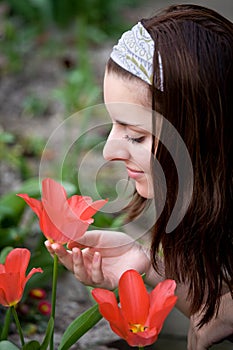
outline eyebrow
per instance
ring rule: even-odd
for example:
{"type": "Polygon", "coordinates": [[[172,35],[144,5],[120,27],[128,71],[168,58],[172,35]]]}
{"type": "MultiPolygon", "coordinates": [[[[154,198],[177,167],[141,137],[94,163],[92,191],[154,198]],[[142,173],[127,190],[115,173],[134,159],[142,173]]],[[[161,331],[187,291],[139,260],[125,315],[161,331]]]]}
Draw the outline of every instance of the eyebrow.
{"type": "Polygon", "coordinates": [[[135,127],[139,127],[143,125],[144,124],[132,124],[126,123],[122,121],[119,120],[115,120],[115,122],[123,126],[135,127]]]}

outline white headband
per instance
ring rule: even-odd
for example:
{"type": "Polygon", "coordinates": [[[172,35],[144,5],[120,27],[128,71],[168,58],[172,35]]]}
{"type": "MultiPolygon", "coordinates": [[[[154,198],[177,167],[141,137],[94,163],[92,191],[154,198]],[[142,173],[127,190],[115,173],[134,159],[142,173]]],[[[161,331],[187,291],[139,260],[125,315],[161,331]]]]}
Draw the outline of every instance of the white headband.
{"type": "MultiPolygon", "coordinates": [[[[110,56],[114,62],[129,72],[138,77],[147,83],[152,85],[153,81],[153,64],[154,46],[154,42],[147,30],[143,26],[139,21],[132,29],[124,33],[120,39],[119,38],[118,44],[114,46],[112,52],[110,56]]],[[[160,55],[158,56],[160,72],[161,85],[160,89],[163,90],[163,75],[161,57],[160,55]]]]}

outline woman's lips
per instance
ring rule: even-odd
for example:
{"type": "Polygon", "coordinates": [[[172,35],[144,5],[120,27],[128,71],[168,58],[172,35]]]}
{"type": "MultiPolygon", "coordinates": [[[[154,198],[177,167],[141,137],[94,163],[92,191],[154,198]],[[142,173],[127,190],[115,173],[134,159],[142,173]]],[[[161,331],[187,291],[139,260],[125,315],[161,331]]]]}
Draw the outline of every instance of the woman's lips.
{"type": "Polygon", "coordinates": [[[130,167],[126,167],[128,174],[129,177],[136,180],[140,178],[144,173],[145,172],[141,171],[129,168],[130,167]]]}

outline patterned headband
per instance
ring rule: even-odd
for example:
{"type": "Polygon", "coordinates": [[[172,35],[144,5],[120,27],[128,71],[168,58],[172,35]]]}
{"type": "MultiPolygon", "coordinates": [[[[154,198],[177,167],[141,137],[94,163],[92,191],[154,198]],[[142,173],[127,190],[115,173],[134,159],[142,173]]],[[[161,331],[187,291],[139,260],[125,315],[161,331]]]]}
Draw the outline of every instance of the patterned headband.
{"type": "MultiPolygon", "coordinates": [[[[124,33],[120,39],[119,38],[118,44],[114,46],[112,52],[110,56],[114,62],[129,72],[138,77],[147,83],[152,85],[153,81],[153,64],[154,46],[154,42],[147,30],[143,26],[139,21],[132,29],[124,33]]],[[[163,75],[161,57],[159,54],[158,58],[160,71],[160,77],[161,83],[160,90],[163,90],[163,75]]]]}

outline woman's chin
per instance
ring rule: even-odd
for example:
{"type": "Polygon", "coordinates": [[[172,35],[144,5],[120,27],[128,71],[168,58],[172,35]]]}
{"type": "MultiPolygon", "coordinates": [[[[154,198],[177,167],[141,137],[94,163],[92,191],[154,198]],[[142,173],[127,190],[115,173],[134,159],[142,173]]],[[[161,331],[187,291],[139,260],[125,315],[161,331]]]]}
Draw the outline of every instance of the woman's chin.
{"type": "Polygon", "coordinates": [[[135,182],[136,188],[137,191],[140,196],[147,199],[151,199],[154,198],[153,187],[147,188],[149,187],[142,184],[137,183],[139,182],[135,182]]]}

